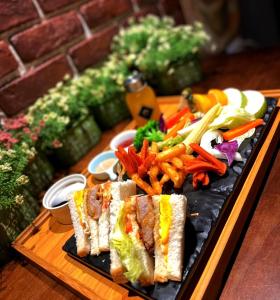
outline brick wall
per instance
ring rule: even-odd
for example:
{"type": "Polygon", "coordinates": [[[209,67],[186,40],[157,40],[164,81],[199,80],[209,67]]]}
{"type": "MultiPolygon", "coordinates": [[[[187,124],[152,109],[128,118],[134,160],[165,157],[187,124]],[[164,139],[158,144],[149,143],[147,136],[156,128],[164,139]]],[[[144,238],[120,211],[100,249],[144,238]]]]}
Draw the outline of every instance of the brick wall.
{"type": "Polygon", "coordinates": [[[104,59],[110,50],[110,43],[112,38],[118,31],[120,25],[125,23],[129,16],[143,16],[149,13],[161,15],[169,15],[175,18],[177,23],[184,23],[179,0],[41,0],[0,0],[0,108],[8,115],[13,115],[26,108],[53,86],[67,74],[73,75],[104,59]]]}

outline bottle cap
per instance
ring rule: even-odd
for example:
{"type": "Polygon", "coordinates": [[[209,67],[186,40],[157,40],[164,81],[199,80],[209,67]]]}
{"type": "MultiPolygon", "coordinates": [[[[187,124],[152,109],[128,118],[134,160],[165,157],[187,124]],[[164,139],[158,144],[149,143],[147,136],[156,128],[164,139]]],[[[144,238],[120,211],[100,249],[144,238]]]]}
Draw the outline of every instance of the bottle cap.
{"type": "Polygon", "coordinates": [[[134,73],[125,80],[125,87],[128,92],[136,92],[141,90],[146,84],[146,83],[143,78],[142,74],[138,73],[134,73]]]}

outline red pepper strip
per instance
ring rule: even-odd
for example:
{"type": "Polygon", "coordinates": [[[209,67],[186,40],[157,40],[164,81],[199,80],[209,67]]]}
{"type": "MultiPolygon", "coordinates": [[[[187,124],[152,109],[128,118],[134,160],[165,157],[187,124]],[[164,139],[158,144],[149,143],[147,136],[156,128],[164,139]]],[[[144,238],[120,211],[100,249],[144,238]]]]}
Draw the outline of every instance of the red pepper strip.
{"type": "Polygon", "coordinates": [[[193,174],[193,183],[192,183],[194,188],[197,189],[199,182],[204,186],[208,185],[209,183],[209,177],[207,173],[205,172],[198,172],[193,174]]]}
{"type": "Polygon", "coordinates": [[[115,154],[120,161],[124,168],[127,172],[129,176],[130,176],[135,173],[135,171],[133,167],[130,163],[120,152],[116,151],[115,154]]]}
{"type": "Polygon", "coordinates": [[[190,113],[192,115],[190,112],[190,111],[187,107],[185,108],[184,108],[180,111],[178,112],[174,115],[169,118],[166,122],[166,128],[168,129],[172,127],[178,122],[181,117],[188,113],[190,113]]]}
{"type": "Polygon", "coordinates": [[[140,156],[143,162],[145,160],[148,154],[148,150],[149,144],[148,140],[144,139],[142,147],[140,152],[140,156]]]}
{"type": "Polygon", "coordinates": [[[208,161],[210,163],[214,165],[219,171],[219,175],[224,175],[227,169],[227,168],[226,164],[220,161],[215,157],[201,147],[197,144],[193,143],[191,143],[190,146],[195,152],[201,155],[201,157],[208,161]]]}
{"type": "Polygon", "coordinates": [[[125,227],[126,225],[125,229],[126,233],[128,233],[132,232],[133,227],[132,229],[132,223],[130,218],[126,217],[125,227]]]}
{"type": "Polygon", "coordinates": [[[131,145],[128,149],[128,154],[131,158],[132,159],[136,162],[138,167],[139,167],[143,162],[139,155],[136,153],[136,149],[132,146],[131,145]]]}
{"type": "Polygon", "coordinates": [[[264,124],[265,122],[261,119],[258,119],[254,120],[245,124],[235,128],[227,131],[222,134],[224,140],[231,140],[239,136],[244,134],[251,129],[264,124]]]}
{"type": "Polygon", "coordinates": [[[185,171],[188,173],[206,172],[209,171],[214,172],[220,175],[222,175],[220,169],[215,166],[212,164],[207,162],[197,161],[193,161],[193,162],[189,164],[189,165],[185,167],[185,171]]]}
{"type": "Polygon", "coordinates": [[[138,166],[136,162],[133,160],[131,158],[128,154],[124,149],[122,146],[119,146],[117,151],[115,153],[118,158],[121,162],[126,170],[130,176],[135,173],[137,173],[138,166]]]}

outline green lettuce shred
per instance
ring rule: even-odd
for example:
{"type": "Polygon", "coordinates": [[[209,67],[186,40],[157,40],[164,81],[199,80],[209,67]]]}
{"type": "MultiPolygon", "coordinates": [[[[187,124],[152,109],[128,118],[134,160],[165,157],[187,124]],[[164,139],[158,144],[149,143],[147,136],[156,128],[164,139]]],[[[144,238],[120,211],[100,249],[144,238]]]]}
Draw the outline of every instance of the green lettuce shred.
{"type": "Polygon", "coordinates": [[[142,273],[143,273],[144,269],[141,262],[138,257],[137,253],[138,251],[137,247],[137,243],[133,242],[129,235],[126,234],[123,227],[125,214],[124,216],[124,205],[122,205],[118,219],[114,229],[112,237],[110,242],[112,247],[115,248],[121,260],[123,265],[127,270],[124,274],[129,281],[133,283],[137,281],[142,273]]]}

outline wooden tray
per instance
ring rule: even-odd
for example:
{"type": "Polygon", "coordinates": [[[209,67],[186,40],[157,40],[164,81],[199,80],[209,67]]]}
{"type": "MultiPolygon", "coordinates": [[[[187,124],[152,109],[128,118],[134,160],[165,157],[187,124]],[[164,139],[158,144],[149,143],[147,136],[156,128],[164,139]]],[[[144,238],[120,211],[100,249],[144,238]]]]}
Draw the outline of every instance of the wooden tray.
{"type": "MultiPolygon", "coordinates": [[[[140,299],[140,297],[128,297],[128,290],[114,283],[97,273],[82,265],[74,260],[62,251],[62,247],[66,241],[73,233],[72,226],[59,224],[53,220],[48,211],[44,210],[35,220],[16,240],[13,244],[14,248],[32,262],[44,270],[50,275],[69,287],[70,289],[87,298],[94,299],[140,299]]],[[[257,196],[260,189],[265,174],[269,167],[266,162],[271,160],[273,156],[280,137],[280,129],[279,125],[280,117],[280,101],[278,101],[277,114],[272,126],[251,170],[246,179],[243,187],[218,240],[202,274],[191,296],[192,299],[200,299],[207,294],[207,298],[216,296],[222,284],[222,278],[231,255],[238,240],[239,234],[253,205],[257,200],[257,196]]],[[[176,110],[179,97],[166,97],[160,99],[161,111],[171,114],[176,110]]],[[[265,91],[264,94],[270,97],[280,97],[280,91],[265,91]]],[[[83,173],[88,176],[88,184],[92,185],[92,179],[85,169],[83,173]]],[[[132,122],[125,128],[132,128],[136,125],[132,122]]]]}

